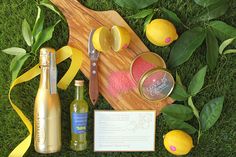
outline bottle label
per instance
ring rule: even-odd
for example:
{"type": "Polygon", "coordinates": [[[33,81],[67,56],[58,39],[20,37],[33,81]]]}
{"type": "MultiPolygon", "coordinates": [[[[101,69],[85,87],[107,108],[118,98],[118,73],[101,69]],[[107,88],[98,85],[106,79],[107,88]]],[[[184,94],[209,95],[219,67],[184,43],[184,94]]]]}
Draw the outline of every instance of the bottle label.
{"type": "Polygon", "coordinates": [[[56,54],[54,53],[50,53],[50,71],[49,75],[50,83],[49,81],[50,89],[50,94],[57,94],[57,69],[55,61],[56,61],[56,54]]]}
{"type": "Polygon", "coordinates": [[[73,112],[72,115],[72,129],[73,133],[77,134],[81,134],[86,133],[87,124],[88,114],[89,113],[77,113],[73,112]]]}

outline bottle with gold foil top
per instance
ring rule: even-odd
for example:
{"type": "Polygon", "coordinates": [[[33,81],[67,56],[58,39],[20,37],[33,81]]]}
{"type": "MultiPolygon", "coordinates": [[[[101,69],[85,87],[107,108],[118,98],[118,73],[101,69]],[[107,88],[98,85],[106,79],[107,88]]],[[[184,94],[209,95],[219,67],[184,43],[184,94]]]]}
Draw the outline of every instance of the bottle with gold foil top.
{"type": "Polygon", "coordinates": [[[57,92],[57,76],[56,57],[56,53],[54,49],[50,48],[42,48],[40,51],[40,59],[39,63],[41,70],[40,82],[39,87],[35,101],[34,110],[34,144],[35,150],[39,153],[45,153],[43,154],[53,153],[57,152],[61,150],[61,108],[60,103],[59,96],[57,92]]]}
{"type": "Polygon", "coordinates": [[[76,80],[75,83],[75,100],[71,103],[70,108],[71,127],[71,142],[70,146],[72,150],[79,151],[85,150],[87,147],[87,142],[86,138],[88,113],[88,105],[83,96],[84,81],[82,80],[76,80]]]}

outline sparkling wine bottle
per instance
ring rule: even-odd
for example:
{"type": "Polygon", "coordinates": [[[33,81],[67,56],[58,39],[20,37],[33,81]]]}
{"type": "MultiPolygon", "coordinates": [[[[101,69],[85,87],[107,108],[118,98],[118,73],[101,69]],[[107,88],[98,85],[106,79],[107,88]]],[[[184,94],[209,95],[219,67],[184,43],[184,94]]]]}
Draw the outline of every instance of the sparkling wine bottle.
{"type": "Polygon", "coordinates": [[[56,57],[56,53],[54,49],[50,48],[42,48],[40,51],[40,59],[39,63],[41,70],[40,82],[39,87],[35,101],[34,110],[34,145],[35,149],[38,153],[42,153],[46,154],[60,151],[61,147],[61,108],[60,103],[59,96],[57,92],[57,76],[56,57]]]}

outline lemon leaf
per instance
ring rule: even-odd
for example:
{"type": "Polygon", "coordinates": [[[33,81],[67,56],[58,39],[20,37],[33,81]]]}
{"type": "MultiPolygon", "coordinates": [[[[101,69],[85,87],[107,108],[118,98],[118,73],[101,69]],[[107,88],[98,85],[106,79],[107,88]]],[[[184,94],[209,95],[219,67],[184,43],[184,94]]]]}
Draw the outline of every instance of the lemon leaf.
{"type": "Polygon", "coordinates": [[[190,134],[194,134],[197,130],[196,128],[189,124],[183,121],[179,120],[175,118],[164,114],[164,117],[165,121],[171,130],[172,129],[177,129],[182,130],[190,134]]]}
{"type": "Polygon", "coordinates": [[[54,31],[55,26],[60,22],[60,20],[58,21],[53,25],[45,29],[39,33],[37,39],[34,44],[32,48],[32,51],[36,53],[40,46],[46,42],[47,41],[51,39],[54,31]]]}
{"type": "Polygon", "coordinates": [[[177,83],[183,87],[185,87],[182,82],[181,78],[177,71],[176,72],[176,83],[177,83]]]}
{"type": "MultiPolygon", "coordinates": [[[[211,27],[213,31],[217,38],[221,40],[222,42],[230,38],[232,38],[236,37],[236,28],[231,26],[224,22],[220,21],[212,21],[214,22],[210,22],[209,26],[211,27]]],[[[234,47],[236,47],[236,42],[233,42],[234,47]]]]}
{"type": "Polygon", "coordinates": [[[175,43],[172,49],[171,48],[170,56],[167,63],[169,66],[174,67],[178,66],[182,64],[188,60],[196,49],[201,45],[205,38],[205,31],[200,27],[196,27],[192,29],[185,31],[179,38],[175,43]]]}
{"type": "Polygon", "coordinates": [[[229,54],[236,53],[236,49],[231,49],[224,51],[223,54],[229,54]]]}
{"type": "Polygon", "coordinates": [[[159,0],[137,0],[139,1],[135,0],[114,0],[115,3],[120,6],[125,8],[132,9],[137,9],[135,10],[139,9],[142,9],[147,7],[157,2],[159,0]]]}
{"type": "Polygon", "coordinates": [[[40,0],[40,5],[44,6],[51,10],[58,15],[65,21],[67,20],[65,18],[58,8],[54,6],[52,2],[49,0],[42,0],[41,2],[40,0]]]}
{"type": "Polygon", "coordinates": [[[45,16],[40,7],[41,6],[37,6],[38,11],[37,18],[36,18],[32,33],[32,34],[36,41],[36,39],[37,35],[43,30],[44,20],[45,20],[45,16]]]}
{"type": "Polygon", "coordinates": [[[222,0],[194,0],[196,4],[200,5],[204,7],[206,7],[210,5],[214,4],[222,0]]]}
{"type": "Polygon", "coordinates": [[[180,120],[185,121],[189,120],[193,118],[193,113],[191,109],[191,108],[188,107],[180,104],[173,104],[169,105],[165,107],[161,110],[161,113],[163,113],[167,115],[180,120]]]}
{"type": "Polygon", "coordinates": [[[174,23],[176,25],[184,25],[182,26],[186,27],[180,19],[174,12],[163,7],[163,8],[160,9],[162,12],[166,17],[168,19],[174,23]]]}
{"type": "Polygon", "coordinates": [[[26,53],[27,54],[22,54],[18,55],[12,60],[10,68],[11,68],[12,76],[12,82],[16,79],[19,73],[25,62],[29,57],[30,55],[26,53]]]}
{"type": "Polygon", "coordinates": [[[205,9],[198,19],[198,20],[203,21],[208,21],[219,17],[225,14],[229,7],[228,3],[227,2],[223,3],[220,0],[219,2],[209,6],[207,9],[205,9]]]}
{"type": "Polygon", "coordinates": [[[22,25],[22,34],[24,38],[24,39],[28,46],[32,46],[33,42],[33,38],[30,26],[27,21],[28,20],[24,19],[22,25]]]}
{"type": "Polygon", "coordinates": [[[200,115],[199,117],[199,111],[198,110],[193,103],[191,95],[188,99],[188,105],[191,107],[194,114],[197,119],[199,119],[200,115]]]}
{"type": "Polygon", "coordinates": [[[153,13],[154,11],[154,9],[147,9],[143,10],[133,15],[127,17],[130,18],[135,18],[136,19],[143,18],[153,13]]]}
{"type": "Polygon", "coordinates": [[[207,50],[206,57],[207,63],[210,69],[212,70],[216,67],[218,56],[219,47],[217,39],[213,32],[209,29],[207,29],[206,42],[207,50]]]}
{"type": "Polygon", "coordinates": [[[222,43],[219,48],[219,53],[222,54],[223,54],[224,49],[229,45],[235,40],[235,38],[232,38],[228,39],[223,42],[222,43]]]}
{"type": "Polygon", "coordinates": [[[205,66],[199,70],[193,77],[188,87],[188,92],[191,96],[195,96],[201,89],[203,86],[206,73],[207,69],[207,66],[205,66]]]}
{"type": "Polygon", "coordinates": [[[170,96],[172,98],[175,100],[181,101],[188,100],[186,99],[190,96],[189,95],[184,88],[184,87],[177,83],[176,83],[174,88],[170,96]]]}
{"type": "Polygon", "coordinates": [[[10,55],[14,55],[25,54],[26,52],[26,50],[22,48],[16,47],[10,47],[12,48],[8,48],[1,51],[3,52],[10,55]]]}
{"type": "Polygon", "coordinates": [[[200,114],[200,119],[202,131],[206,131],[214,125],[220,116],[220,115],[222,111],[224,99],[224,97],[219,97],[217,98],[216,98],[210,101],[206,104],[204,106],[200,114]]]}
{"type": "Polygon", "coordinates": [[[155,13],[153,11],[153,13],[147,16],[144,23],[144,32],[146,32],[146,28],[147,26],[151,21],[155,13]]]}

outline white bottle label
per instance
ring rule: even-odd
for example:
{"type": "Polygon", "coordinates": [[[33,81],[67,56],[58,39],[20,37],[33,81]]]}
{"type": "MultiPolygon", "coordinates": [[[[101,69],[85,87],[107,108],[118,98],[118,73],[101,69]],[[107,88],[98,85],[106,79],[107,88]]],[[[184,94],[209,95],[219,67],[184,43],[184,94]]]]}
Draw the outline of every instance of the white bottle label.
{"type": "Polygon", "coordinates": [[[56,65],[55,61],[56,63],[56,58],[55,53],[50,53],[50,68],[49,75],[50,83],[49,81],[50,89],[50,94],[56,94],[57,92],[57,69],[56,65]]]}

